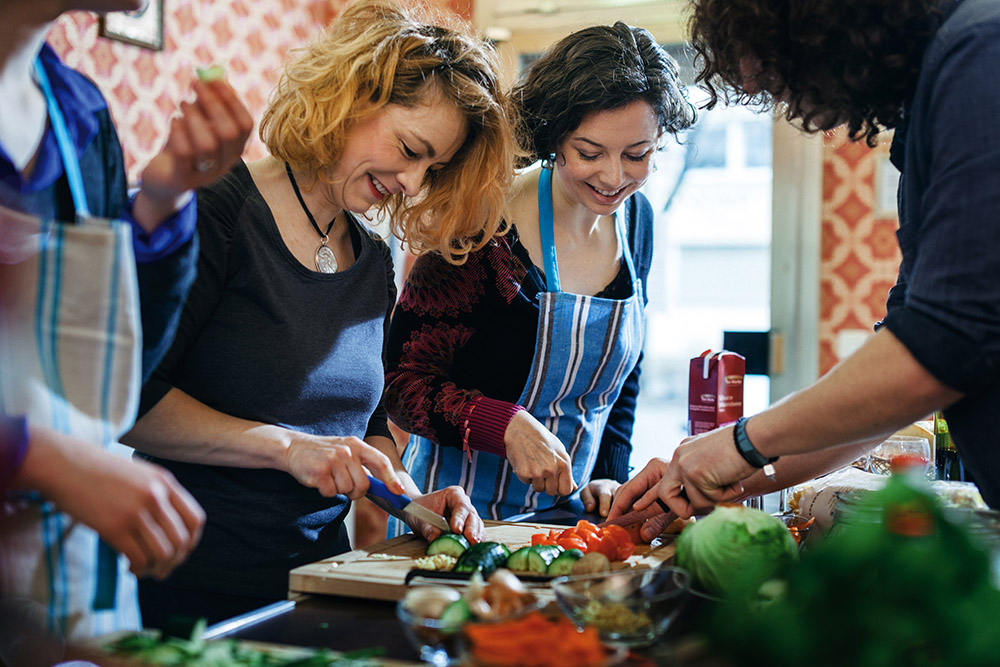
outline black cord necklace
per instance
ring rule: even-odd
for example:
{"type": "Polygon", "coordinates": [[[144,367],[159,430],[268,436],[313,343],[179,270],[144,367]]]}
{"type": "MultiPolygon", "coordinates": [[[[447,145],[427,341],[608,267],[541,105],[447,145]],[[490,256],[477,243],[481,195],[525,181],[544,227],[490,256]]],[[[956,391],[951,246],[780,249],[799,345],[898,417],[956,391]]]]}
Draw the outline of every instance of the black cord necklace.
{"type": "Polygon", "coordinates": [[[329,233],[336,220],[336,214],[323,233],[303,199],[289,163],[285,162],[286,171],[294,191],[302,208],[316,232],[320,235],[321,242],[314,255],[314,260],[317,271],[323,273],[336,273],[338,266],[334,252],[328,247],[329,233]]]}

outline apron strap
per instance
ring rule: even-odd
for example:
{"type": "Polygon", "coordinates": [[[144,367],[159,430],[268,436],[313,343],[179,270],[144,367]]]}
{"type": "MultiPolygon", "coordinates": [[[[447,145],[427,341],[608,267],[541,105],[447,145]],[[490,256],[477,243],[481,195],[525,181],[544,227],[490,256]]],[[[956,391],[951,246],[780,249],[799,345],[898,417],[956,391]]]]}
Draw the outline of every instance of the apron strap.
{"type": "Polygon", "coordinates": [[[633,255],[628,239],[628,227],[629,221],[633,216],[631,212],[633,208],[636,208],[636,198],[633,196],[626,201],[624,206],[620,209],[621,215],[616,210],[615,217],[616,228],[620,247],[622,248],[623,258],[626,264],[633,286],[637,284],[637,276],[634,264],[633,255]]]}
{"type": "MultiPolygon", "coordinates": [[[[561,292],[561,287],[554,238],[554,230],[552,192],[551,184],[553,169],[543,167],[539,176],[538,195],[539,231],[548,292],[561,292]]],[[[624,216],[614,213],[616,232],[633,285],[636,285],[636,273],[630,247],[627,236],[627,223],[624,216]]],[[[624,208],[628,211],[629,203],[624,208]]]]}
{"type": "Polygon", "coordinates": [[[544,262],[544,267],[548,292],[560,292],[561,288],[554,241],[552,189],[551,184],[553,168],[542,168],[539,178],[538,187],[538,204],[540,240],[544,262]]]}
{"type": "Polygon", "coordinates": [[[90,213],[76,151],[71,139],[62,113],[57,102],[39,56],[34,63],[35,77],[46,99],[50,121],[56,138],[75,207],[78,219],[90,217],[90,213]]]}

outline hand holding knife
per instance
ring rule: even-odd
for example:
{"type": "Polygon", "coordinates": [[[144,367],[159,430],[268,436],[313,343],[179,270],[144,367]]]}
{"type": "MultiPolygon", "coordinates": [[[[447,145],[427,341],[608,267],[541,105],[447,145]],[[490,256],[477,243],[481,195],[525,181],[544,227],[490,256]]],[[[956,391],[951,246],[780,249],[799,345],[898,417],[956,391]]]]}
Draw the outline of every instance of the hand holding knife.
{"type": "Polygon", "coordinates": [[[368,478],[370,486],[368,495],[382,499],[389,503],[392,507],[425,522],[446,533],[452,532],[449,523],[444,517],[417,503],[405,494],[396,494],[390,491],[383,482],[368,474],[368,478]]]}

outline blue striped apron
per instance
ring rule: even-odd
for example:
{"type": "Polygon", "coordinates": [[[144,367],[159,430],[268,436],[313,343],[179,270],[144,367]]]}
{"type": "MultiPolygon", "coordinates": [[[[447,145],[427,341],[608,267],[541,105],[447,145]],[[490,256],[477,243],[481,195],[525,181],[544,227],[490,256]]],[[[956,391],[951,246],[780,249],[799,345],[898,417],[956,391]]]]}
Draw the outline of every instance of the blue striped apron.
{"type": "MultiPolygon", "coordinates": [[[[116,442],[132,425],[138,402],[141,340],[137,286],[130,224],[91,218],[76,152],[42,66],[36,62],[35,77],[47,99],[49,115],[77,213],[78,225],[44,221],[7,211],[0,211],[0,236],[6,243],[0,255],[0,363],[0,408],[9,415],[26,415],[30,424],[43,425],[127,457],[131,450],[116,442]]],[[[102,542],[94,531],[71,518],[34,493],[4,503],[0,532],[3,567],[0,573],[0,595],[28,599],[43,606],[50,630],[75,640],[140,626],[135,577],[128,572],[128,562],[102,542]]]]}
{"type": "MultiPolygon", "coordinates": [[[[542,169],[538,186],[540,236],[548,291],[539,294],[540,308],[534,357],[528,380],[517,402],[560,439],[572,459],[573,478],[582,489],[591,479],[606,422],[625,381],[638,361],[644,339],[644,319],[641,283],[637,276],[627,238],[627,227],[623,214],[615,213],[616,231],[633,287],[632,296],[622,300],[571,294],[561,291],[553,231],[551,169],[542,169]]],[[[515,477],[507,460],[490,453],[471,451],[471,459],[459,448],[438,446],[423,437],[411,436],[402,460],[418,485],[423,481],[428,491],[451,485],[463,486],[483,518],[498,519],[551,507],[566,499],[538,492],[515,477]]],[[[390,536],[406,530],[401,521],[390,520],[390,536]]]]}

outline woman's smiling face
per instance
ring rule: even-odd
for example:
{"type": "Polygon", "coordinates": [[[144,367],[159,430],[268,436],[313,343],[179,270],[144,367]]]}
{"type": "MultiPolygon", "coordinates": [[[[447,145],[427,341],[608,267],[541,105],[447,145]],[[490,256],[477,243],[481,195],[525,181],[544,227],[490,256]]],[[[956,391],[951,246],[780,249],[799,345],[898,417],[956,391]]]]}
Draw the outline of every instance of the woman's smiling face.
{"type": "Polygon", "coordinates": [[[608,215],[614,212],[622,202],[644,184],[653,168],[653,156],[659,137],[657,118],[653,108],[646,101],[636,101],[619,108],[589,114],[558,146],[555,170],[563,190],[569,198],[598,215],[608,215]]]}
{"type": "Polygon", "coordinates": [[[327,172],[331,199],[341,207],[352,212],[363,213],[386,197],[398,193],[412,198],[420,192],[428,170],[439,169],[449,162],[465,141],[467,130],[466,118],[455,104],[433,89],[421,104],[410,108],[390,103],[357,122],[347,131],[347,139],[340,159],[327,172]]]}

